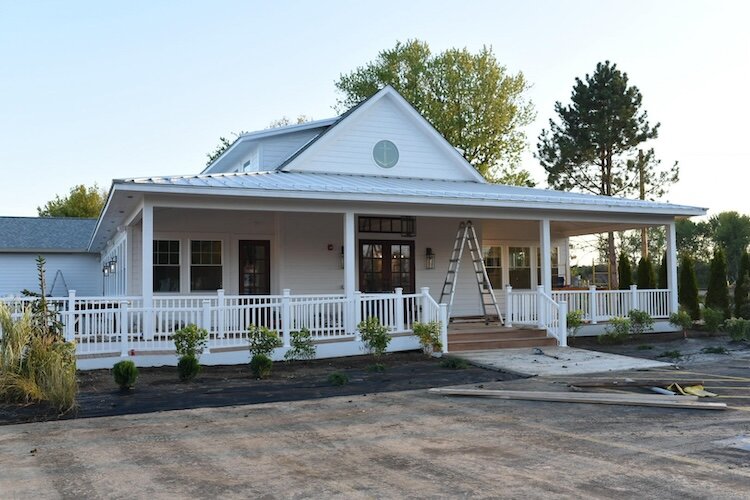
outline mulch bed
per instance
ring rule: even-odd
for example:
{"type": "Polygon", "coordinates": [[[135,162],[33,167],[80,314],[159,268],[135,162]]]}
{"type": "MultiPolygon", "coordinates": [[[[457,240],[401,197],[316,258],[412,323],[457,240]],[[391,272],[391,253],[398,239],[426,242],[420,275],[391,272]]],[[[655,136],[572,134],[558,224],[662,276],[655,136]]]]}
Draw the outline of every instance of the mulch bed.
{"type": "Polygon", "coordinates": [[[61,419],[97,417],[205,407],[215,407],[322,398],[335,396],[358,395],[515,379],[514,375],[473,367],[456,370],[441,367],[439,359],[426,358],[420,351],[389,353],[378,361],[386,367],[384,372],[369,371],[375,360],[369,356],[358,356],[298,362],[276,362],[269,378],[260,380],[254,378],[247,365],[206,366],[194,381],[187,383],[179,382],[176,367],[139,368],[139,378],[133,391],[121,392],[114,383],[110,370],[96,370],[79,372],[78,409],[60,416],[44,405],[0,405],[0,425],[61,419]],[[349,382],[342,386],[334,386],[328,380],[329,374],[339,371],[349,376],[349,382]]]}

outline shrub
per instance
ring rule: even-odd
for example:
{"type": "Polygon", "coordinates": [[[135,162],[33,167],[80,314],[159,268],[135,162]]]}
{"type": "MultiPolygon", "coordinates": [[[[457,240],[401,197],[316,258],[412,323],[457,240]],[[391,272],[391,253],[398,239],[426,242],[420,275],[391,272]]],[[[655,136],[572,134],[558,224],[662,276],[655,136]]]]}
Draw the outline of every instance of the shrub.
{"type": "Polygon", "coordinates": [[[693,320],[700,320],[700,312],[698,296],[698,288],[694,265],[692,258],[688,255],[684,254],[681,259],[681,263],[679,271],[679,280],[678,297],[679,303],[688,313],[693,320]]]}
{"type": "Polygon", "coordinates": [[[677,313],[672,313],[669,317],[669,323],[680,328],[684,331],[692,327],[693,325],[693,319],[687,311],[680,309],[677,313]]]}
{"type": "Polygon", "coordinates": [[[734,307],[735,317],[741,318],[750,319],[750,290],[750,253],[743,251],[739,266],[737,279],[735,284],[734,299],[734,307]]]}
{"type": "Polygon", "coordinates": [[[725,321],[724,328],[733,341],[741,341],[750,340],[750,320],[739,318],[733,318],[725,321]]]}
{"type": "Polygon", "coordinates": [[[379,318],[375,317],[370,317],[356,325],[360,332],[362,341],[366,350],[376,358],[380,357],[385,353],[392,338],[388,331],[387,327],[381,324],[379,318]]]}
{"type": "Polygon", "coordinates": [[[636,284],[639,289],[653,289],[656,284],[656,277],[653,265],[652,266],[651,260],[642,256],[638,263],[637,272],[637,280],[636,284]]]}
{"type": "Polygon", "coordinates": [[[457,370],[458,369],[468,369],[468,362],[462,358],[452,357],[447,357],[441,361],[440,365],[444,368],[457,370]]]}
{"type": "Polygon", "coordinates": [[[207,342],[208,333],[205,329],[201,328],[194,324],[189,324],[173,334],[172,338],[175,345],[176,353],[180,358],[187,357],[191,357],[197,360],[205,347],[207,342]]]}
{"type": "Polygon", "coordinates": [[[134,362],[130,360],[124,360],[115,364],[112,371],[113,373],[115,383],[123,390],[132,389],[136,382],[138,375],[138,370],[134,362]]]}
{"type": "Polygon", "coordinates": [[[609,323],[605,329],[605,333],[598,336],[597,339],[600,344],[619,344],[624,342],[628,337],[631,331],[631,321],[629,318],[619,317],[614,317],[609,320],[609,323]]]}
{"type": "Polygon", "coordinates": [[[425,323],[415,322],[412,328],[414,333],[418,338],[424,353],[430,355],[435,351],[441,351],[443,346],[440,337],[440,323],[436,321],[425,323]]]}
{"type": "Polygon", "coordinates": [[[367,369],[368,372],[379,373],[383,373],[386,369],[385,365],[384,365],[380,363],[375,363],[373,364],[368,366],[367,369]]]}
{"type": "Polygon", "coordinates": [[[349,378],[347,374],[340,372],[332,372],[327,378],[329,383],[335,386],[341,386],[345,385],[349,382],[349,378]]]}
{"type": "Polygon", "coordinates": [[[316,347],[310,332],[307,328],[303,328],[299,331],[292,331],[290,340],[291,348],[285,353],[284,358],[287,360],[309,360],[315,358],[316,354],[316,347]]]}
{"type": "Polygon", "coordinates": [[[678,350],[672,350],[668,351],[665,351],[656,357],[661,357],[665,358],[676,359],[680,358],[682,355],[680,351],[678,350]]]}
{"type": "Polygon", "coordinates": [[[250,368],[252,372],[255,377],[261,379],[266,378],[270,374],[272,370],[273,362],[271,358],[265,354],[259,353],[253,355],[250,362],[250,368]]]}
{"type": "Polygon", "coordinates": [[[709,282],[705,299],[705,306],[722,311],[726,317],[730,317],[729,300],[729,295],[727,281],[727,265],[724,253],[721,248],[716,248],[710,266],[710,271],[709,282]]]}
{"type": "Polygon", "coordinates": [[[575,337],[583,325],[583,320],[584,312],[580,310],[572,310],[567,313],[567,322],[568,336],[575,337]]]}
{"type": "Polygon", "coordinates": [[[701,352],[707,354],[728,354],[728,350],[725,347],[721,346],[710,346],[712,347],[707,347],[702,349],[701,352]]]}
{"type": "Polygon", "coordinates": [[[724,322],[725,318],[724,314],[722,311],[710,308],[705,308],[703,311],[704,324],[707,331],[712,332],[716,332],[720,329],[724,322]]]}
{"type": "Polygon", "coordinates": [[[648,312],[636,309],[634,309],[629,311],[628,316],[630,323],[630,332],[635,335],[639,335],[653,330],[654,320],[648,312]]]}
{"type": "Polygon", "coordinates": [[[618,274],[619,288],[622,290],[627,290],[633,283],[632,270],[630,261],[626,253],[623,250],[618,257],[618,274]]]}
{"type": "Polygon", "coordinates": [[[657,285],[659,289],[669,289],[668,280],[668,275],[667,256],[665,251],[662,257],[661,263],[659,269],[657,281],[657,285]]]}
{"type": "Polygon", "coordinates": [[[180,380],[185,382],[193,380],[201,371],[201,367],[198,360],[195,356],[191,356],[182,356],[179,360],[177,366],[180,380]]]}
{"type": "Polygon", "coordinates": [[[251,357],[258,355],[263,355],[270,358],[270,356],[274,349],[280,347],[284,344],[276,331],[268,329],[269,328],[263,326],[251,325],[248,330],[248,337],[249,349],[251,357]]]}

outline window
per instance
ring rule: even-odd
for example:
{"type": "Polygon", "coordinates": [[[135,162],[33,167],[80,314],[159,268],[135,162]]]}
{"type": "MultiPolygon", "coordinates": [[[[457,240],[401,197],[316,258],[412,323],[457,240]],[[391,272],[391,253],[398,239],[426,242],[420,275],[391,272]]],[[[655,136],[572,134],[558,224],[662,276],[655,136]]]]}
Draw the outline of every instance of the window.
{"type": "Polygon", "coordinates": [[[531,289],[530,247],[509,247],[509,283],[513,288],[524,289],[531,289]]]}
{"type": "Polygon", "coordinates": [[[153,292],[180,292],[180,242],[177,240],[153,240],[153,292]]]}
{"type": "MultiPolygon", "coordinates": [[[[552,247],[551,250],[551,262],[550,260],[552,283],[552,287],[562,285],[559,282],[559,247],[552,247]]],[[[537,248],[537,284],[540,285],[542,284],[541,272],[541,263],[540,250],[541,249],[537,248]]]]}
{"type": "Polygon", "coordinates": [[[215,241],[200,240],[196,241],[191,241],[191,257],[190,280],[190,287],[191,291],[214,291],[222,288],[222,241],[215,241]]]}
{"type": "Polygon", "coordinates": [[[493,289],[499,289],[503,288],[502,273],[502,247],[498,246],[485,246],[483,249],[483,254],[485,266],[490,283],[493,289]]]}
{"type": "Polygon", "coordinates": [[[359,231],[367,233],[396,233],[405,236],[415,236],[416,232],[415,225],[415,217],[358,217],[358,223],[359,231]]]}

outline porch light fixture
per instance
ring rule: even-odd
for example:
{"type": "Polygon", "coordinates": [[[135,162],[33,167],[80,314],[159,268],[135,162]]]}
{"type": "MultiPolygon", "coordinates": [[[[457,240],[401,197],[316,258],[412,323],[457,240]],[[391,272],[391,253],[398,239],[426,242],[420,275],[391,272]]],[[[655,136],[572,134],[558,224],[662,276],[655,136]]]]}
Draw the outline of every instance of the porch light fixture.
{"type": "Polygon", "coordinates": [[[111,274],[115,274],[116,272],[117,260],[117,256],[114,256],[113,259],[108,262],[109,272],[111,274]]]}
{"type": "Polygon", "coordinates": [[[345,261],[344,250],[344,246],[341,246],[340,259],[340,268],[343,269],[345,268],[345,261]]]}
{"type": "Polygon", "coordinates": [[[109,263],[105,263],[103,267],[102,268],[103,277],[107,278],[109,276],[110,272],[109,267],[109,263]]]}
{"type": "Polygon", "coordinates": [[[425,261],[425,268],[428,269],[434,269],[435,267],[435,255],[432,249],[433,248],[428,247],[426,248],[425,261]]]}

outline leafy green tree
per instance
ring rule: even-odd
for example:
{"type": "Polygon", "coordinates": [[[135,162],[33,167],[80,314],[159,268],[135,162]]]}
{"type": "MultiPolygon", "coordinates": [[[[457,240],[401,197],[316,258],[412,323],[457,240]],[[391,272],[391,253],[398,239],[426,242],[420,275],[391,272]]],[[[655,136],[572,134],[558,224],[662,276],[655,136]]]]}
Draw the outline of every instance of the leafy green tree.
{"type": "Polygon", "coordinates": [[[669,289],[668,280],[668,273],[667,256],[665,251],[662,257],[661,263],[659,269],[658,278],[658,282],[657,284],[659,289],[669,289]]]}
{"type": "Polygon", "coordinates": [[[682,252],[688,252],[696,261],[707,262],[710,260],[711,234],[711,227],[706,221],[695,222],[690,219],[679,219],[675,221],[676,244],[678,249],[682,252]]]}
{"type": "Polygon", "coordinates": [[[694,265],[693,261],[689,254],[683,254],[681,258],[679,273],[678,302],[688,313],[693,320],[700,320],[700,309],[698,295],[698,288],[694,265]]]}
{"type": "Polygon", "coordinates": [[[622,290],[627,290],[633,283],[632,273],[632,269],[630,261],[627,255],[623,252],[621,252],[618,261],[618,274],[619,288],[622,290]]]}
{"type": "Polygon", "coordinates": [[[478,53],[452,48],[438,54],[432,54],[427,43],[419,40],[409,40],[405,43],[397,42],[395,47],[380,52],[376,59],[347,74],[342,74],[335,85],[343,95],[336,104],[339,112],[351,107],[374,94],[385,85],[391,85],[408,101],[454,146],[460,149],[467,160],[488,180],[509,184],[533,186],[530,173],[519,168],[520,156],[526,145],[525,126],[531,123],[535,115],[531,103],[523,96],[529,86],[522,72],[512,74],[498,62],[491,48],[483,47],[478,53]]]}
{"type": "Polygon", "coordinates": [[[656,275],[650,259],[646,257],[641,257],[638,263],[637,274],[637,285],[639,289],[653,289],[656,284],[656,275]]]}
{"type": "MultiPolygon", "coordinates": [[[[649,190],[652,196],[659,196],[671,180],[677,178],[676,166],[664,174],[659,173],[651,149],[645,156],[639,148],[644,142],[657,137],[659,125],[650,126],[646,111],[641,110],[642,96],[637,87],[630,85],[627,74],[620,71],[615,64],[606,61],[597,65],[594,73],[583,80],[576,78],[571,97],[572,104],[564,107],[559,101],[554,106],[560,121],[550,120],[550,127],[540,134],[537,149],[537,157],[546,171],[549,185],[556,189],[580,191],[604,196],[629,196],[640,192],[641,179],[651,184],[649,190]]],[[[616,261],[614,232],[607,235],[607,255],[611,270],[615,268],[616,261]]],[[[611,271],[610,284],[617,289],[617,276],[611,271]]]]}
{"type": "Polygon", "coordinates": [[[734,300],[734,305],[735,317],[740,318],[750,319],[750,253],[744,252],[741,258],[738,273],[738,277],[735,283],[734,300]]]}
{"type": "Polygon", "coordinates": [[[77,185],[71,189],[68,196],[62,197],[56,195],[55,199],[47,202],[43,207],[37,207],[37,212],[40,217],[63,217],[86,218],[94,218],[98,217],[103,207],[107,197],[107,193],[95,184],[89,188],[84,185],[77,185]]]}
{"type": "Polygon", "coordinates": [[[711,263],[709,282],[705,300],[706,307],[722,311],[728,319],[731,315],[729,304],[729,296],[727,280],[727,265],[724,253],[721,248],[716,248],[711,263]]]}
{"type": "Polygon", "coordinates": [[[742,256],[747,250],[750,240],[750,216],[733,211],[729,211],[720,213],[710,218],[708,222],[711,238],[716,246],[725,249],[727,266],[728,276],[731,281],[735,281],[738,276],[739,263],[742,256]]]}

